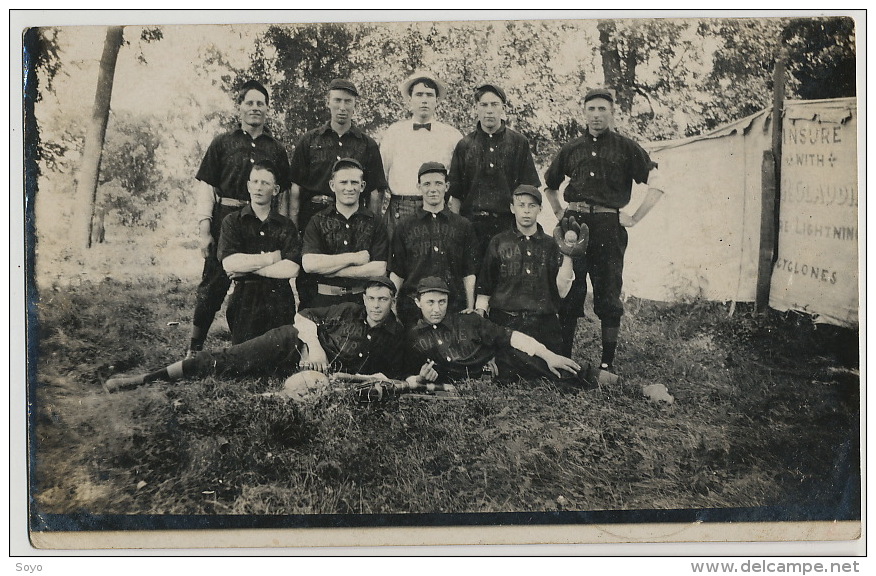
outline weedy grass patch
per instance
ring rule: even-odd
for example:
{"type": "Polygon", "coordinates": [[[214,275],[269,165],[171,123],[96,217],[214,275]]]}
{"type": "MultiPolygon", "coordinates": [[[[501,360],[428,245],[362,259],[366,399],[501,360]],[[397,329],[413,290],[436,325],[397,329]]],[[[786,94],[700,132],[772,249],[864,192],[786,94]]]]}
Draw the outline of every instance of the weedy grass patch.
{"type": "MultiPolygon", "coordinates": [[[[102,392],[101,381],[114,372],[150,370],[180,359],[187,339],[195,287],[176,280],[106,281],[44,288],[39,305],[39,335],[32,462],[35,508],[41,513],[144,514],[356,514],[500,512],[586,510],[649,510],[786,506],[839,514],[860,509],[859,413],[857,359],[848,349],[854,335],[804,322],[803,317],[773,313],[758,316],[741,304],[731,318],[726,304],[699,302],[673,305],[629,299],[619,354],[620,385],[589,391],[561,389],[544,381],[500,386],[478,379],[458,383],[462,400],[445,401],[404,398],[380,404],[357,404],[350,390],[334,389],[310,404],[298,404],[260,395],[282,385],[284,374],[227,380],[212,378],[153,384],[111,395],[102,392]],[[643,385],[663,383],[676,400],[671,404],[651,401],[642,394],[643,385]]],[[[595,321],[581,321],[576,359],[591,362],[598,353],[595,321]]],[[[228,334],[219,322],[207,346],[226,346],[228,334]]]]}

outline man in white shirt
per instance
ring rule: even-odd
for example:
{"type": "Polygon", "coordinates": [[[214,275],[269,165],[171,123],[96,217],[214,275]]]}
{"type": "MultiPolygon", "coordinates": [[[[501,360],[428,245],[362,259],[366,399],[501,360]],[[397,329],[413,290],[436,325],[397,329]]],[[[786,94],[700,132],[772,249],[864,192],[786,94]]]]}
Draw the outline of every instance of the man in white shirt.
{"type": "Polygon", "coordinates": [[[438,103],[446,94],[446,87],[435,74],[425,71],[417,71],[400,84],[399,88],[412,113],[412,117],[392,124],[385,133],[381,141],[380,150],[391,195],[389,205],[384,218],[390,238],[397,224],[403,219],[414,214],[422,204],[422,196],[416,185],[418,181],[417,173],[421,165],[427,162],[437,162],[449,166],[455,145],[462,137],[461,132],[447,124],[434,120],[434,114],[438,103]]]}

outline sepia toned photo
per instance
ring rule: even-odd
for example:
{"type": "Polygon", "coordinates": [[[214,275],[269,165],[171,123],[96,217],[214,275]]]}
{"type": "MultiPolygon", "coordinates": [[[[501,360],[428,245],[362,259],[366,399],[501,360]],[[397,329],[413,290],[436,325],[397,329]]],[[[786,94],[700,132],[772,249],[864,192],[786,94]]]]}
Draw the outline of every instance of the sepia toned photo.
{"type": "Polygon", "coordinates": [[[22,65],[26,381],[10,383],[26,390],[27,527],[36,549],[507,544],[618,544],[649,542],[856,542],[862,535],[862,420],[859,298],[862,135],[858,51],[862,14],[576,13],[572,16],[510,12],[463,14],[382,12],[352,22],[289,11],[277,22],[174,22],[166,12],[113,22],[36,23],[20,29],[22,65]]]}

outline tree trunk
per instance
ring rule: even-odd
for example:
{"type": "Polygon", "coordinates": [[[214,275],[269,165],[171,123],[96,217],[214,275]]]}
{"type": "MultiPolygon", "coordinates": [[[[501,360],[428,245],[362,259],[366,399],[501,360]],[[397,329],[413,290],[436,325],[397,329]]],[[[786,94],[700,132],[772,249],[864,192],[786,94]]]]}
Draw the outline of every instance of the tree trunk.
{"type": "Polygon", "coordinates": [[[92,115],[86,136],[79,173],[76,195],[81,214],[79,227],[81,242],[86,249],[91,247],[93,220],[102,150],[109,116],[111,96],[117,57],[123,38],[123,26],[112,26],[107,29],[103,53],[101,60],[92,115]]]}
{"type": "Polygon", "coordinates": [[[597,26],[599,32],[600,50],[604,81],[606,87],[617,89],[618,83],[621,78],[621,60],[617,44],[617,30],[615,22],[610,20],[600,20],[597,26]]]}

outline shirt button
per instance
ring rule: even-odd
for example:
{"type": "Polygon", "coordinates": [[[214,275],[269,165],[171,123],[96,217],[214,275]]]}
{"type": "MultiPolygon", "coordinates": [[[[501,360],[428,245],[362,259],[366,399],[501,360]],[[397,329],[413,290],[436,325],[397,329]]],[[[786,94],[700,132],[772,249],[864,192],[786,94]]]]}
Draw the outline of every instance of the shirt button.
{"type": "Polygon", "coordinates": [[[343,245],[346,245],[344,246],[348,245],[348,241],[346,240],[344,240],[343,243],[343,245]]]}
{"type": "Polygon", "coordinates": [[[452,361],[450,356],[448,356],[446,357],[448,362],[451,362],[452,361]]]}
{"type": "Polygon", "coordinates": [[[358,355],[360,358],[363,357],[363,353],[360,352],[358,355]]]}
{"type": "Polygon", "coordinates": [[[437,342],[439,345],[442,344],[443,344],[443,342],[440,338],[437,342]]]}
{"type": "Polygon", "coordinates": [[[263,231],[261,231],[259,232],[260,236],[264,236],[265,234],[265,232],[263,231]]]}
{"type": "Polygon", "coordinates": [[[493,165],[495,164],[491,163],[489,165],[491,168],[495,166],[493,165]]]}
{"type": "Polygon", "coordinates": [[[531,251],[527,251],[526,255],[527,254],[529,256],[533,255],[531,253],[531,251]]]}
{"type": "Polygon", "coordinates": [[[432,327],[433,329],[437,329],[437,325],[433,324],[432,327]]]}
{"type": "Polygon", "coordinates": [[[250,162],[253,163],[256,161],[252,158],[250,158],[250,162]]]}
{"type": "Polygon", "coordinates": [[[338,147],[342,147],[343,145],[343,143],[339,141],[338,145],[340,146],[338,147]]]}
{"type": "Polygon", "coordinates": [[[526,273],[529,274],[531,273],[530,269],[526,269],[526,273]]]}
{"type": "Polygon", "coordinates": [[[251,146],[254,148],[256,147],[255,143],[253,142],[255,141],[251,142],[251,146]]]}
{"type": "Polygon", "coordinates": [[[340,156],[336,156],[337,160],[341,160],[341,157],[340,156]]]}
{"type": "Polygon", "coordinates": [[[489,148],[490,152],[494,152],[496,150],[492,147],[489,148]]]}
{"type": "Polygon", "coordinates": [[[370,335],[366,335],[366,337],[369,341],[371,339],[371,335],[369,334],[370,335]]]}
{"type": "Polygon", "coordinates": [[[595,176],[594,172],[590,172],[589,174],[592,178],[593,177],[595,176]]]}
{"type": "Polygon", "coordinates": [[[595,157],[596,156],[596,152],[594,151],[590,153],[592,154],[591,155],[595,157]]]}
{"type": "Polygon", "coordinates": [[[347,224],[344,226],[348,229],[351,227],[349,226],[351,225],[347,224]]]}
{"type": "Polygon", "coordinates": [[[433,251],[438,252],[439,250],[440,249],[436,246],[432,248],[435,250],[433,251]]]}

